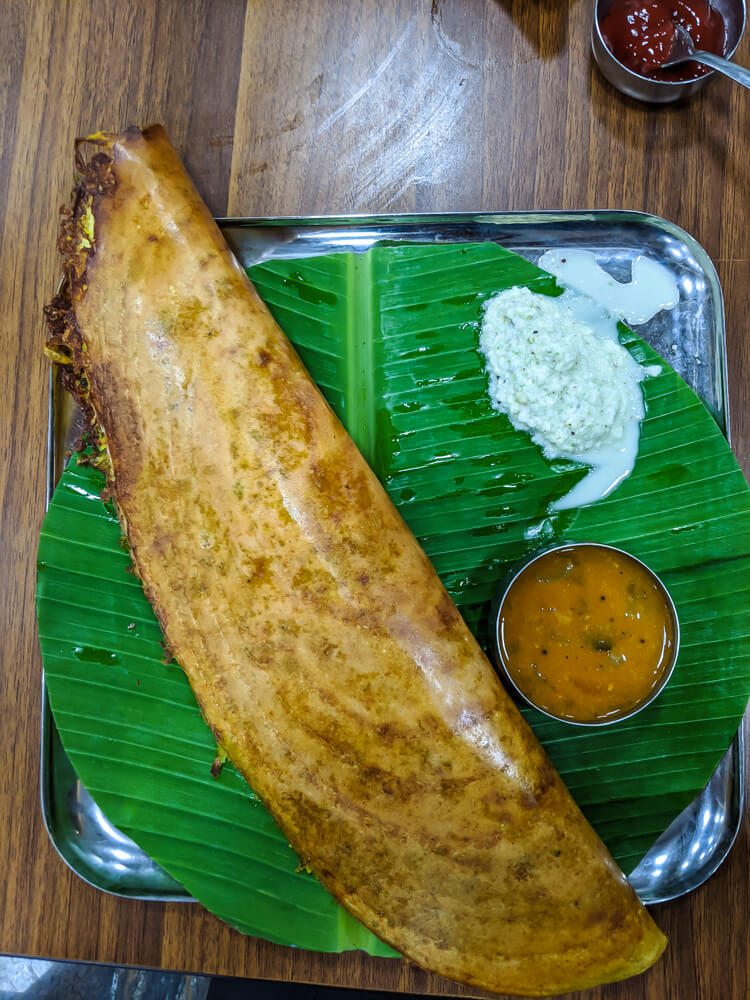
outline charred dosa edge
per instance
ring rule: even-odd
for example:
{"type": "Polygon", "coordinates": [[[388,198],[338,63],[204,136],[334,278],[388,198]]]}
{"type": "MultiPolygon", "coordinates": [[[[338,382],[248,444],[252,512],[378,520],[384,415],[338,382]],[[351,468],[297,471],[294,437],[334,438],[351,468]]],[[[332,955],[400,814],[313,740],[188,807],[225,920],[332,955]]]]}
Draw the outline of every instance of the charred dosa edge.
{"type": "Polygon", "coordinates": [[[421,549],[227,248],[160,126],[92,137],[100,149],[87,163],[79,157],[80,180],[60,234],[68,290],[48,307],[52,357],[67,366],[67,383],[105,434],[114,494],[143,586],[218,742],[267,806],[304,862],[356,918],[404,954],[433,972],[485,989],[530,995],[583,988],[642,972],[660,956],[666,941],[583,816],[509,698],[421,549]]]}

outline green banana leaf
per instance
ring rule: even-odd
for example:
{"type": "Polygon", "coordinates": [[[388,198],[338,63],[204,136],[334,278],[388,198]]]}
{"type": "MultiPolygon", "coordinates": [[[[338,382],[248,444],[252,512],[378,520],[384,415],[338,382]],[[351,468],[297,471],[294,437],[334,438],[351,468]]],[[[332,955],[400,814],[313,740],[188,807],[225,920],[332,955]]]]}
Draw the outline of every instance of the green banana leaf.
{"type": "MultiPolygon", "coordinates": [[[[483,362],[477,348],[482,303],[499,290],[519,284],[553,296],[560,291],[553,278],[506,250],[487,244],[377,246],[368,252],[265,263],[250,270],[253,281],[422,544],[479,640],[485,642],[487,606],[508,566],[531,549],[524,530],[536,524],[535,546],[559,538],[601,541],[621,546],[643,560],[665,579],[677,607],[683,633],[679,660],[670,684],[654,704],[621,725],[584,730],[556,722],[529,708],[522,709],[580,806],[626,872],[632,870],[652,843],[706,783],[740,723],[750,688],[750,491],[714,419],[672,369],[624,325],[620,339],[639,362],[661,365],[661,374],[643,383],[647,409],[635,471],[610,497],[590,507],[549,516],[546,508],[586,473],[572,462],[548,462],[533,443],[490,407],[483,362]]],[[[281,943],[330,952],[358,947],[379,955],[395,954],[344,912],[299,864],[282,834],[230,763],[214,779],[209,772],[217,750],[179,666],[164,664],[160,630],[137,580],[127,573],[129,560],[113,508],[99,500],[102,476],[73,459],[61,479],[45,521],[39,549],[38,604],[39,630],[51,706],[66,750],[87,789],[108,817],[214,913],[240,930],[281,943]]]]}

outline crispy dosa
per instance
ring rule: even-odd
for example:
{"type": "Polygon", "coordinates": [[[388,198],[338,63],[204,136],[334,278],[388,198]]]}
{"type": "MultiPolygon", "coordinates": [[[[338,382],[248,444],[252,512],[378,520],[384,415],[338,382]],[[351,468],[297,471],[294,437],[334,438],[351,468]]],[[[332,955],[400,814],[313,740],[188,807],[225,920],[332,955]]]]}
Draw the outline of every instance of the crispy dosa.
{"type": "Polygon", "coordinates": [[[420,547],[232,255],[160,126],[89,138],[100,148],[87,161],[79,154],[79,181],[59,237],[68,289],[48,307],[51,352],[93,423],[103,429],[115,499],[143,587],[218,743],[263,800],[301,858],[336,898],[377,935],[427,969],[477,987],[526,995],[579,989],[641,973],[660,956],[666,941],[582,814],[507,694],[420,547]]]}

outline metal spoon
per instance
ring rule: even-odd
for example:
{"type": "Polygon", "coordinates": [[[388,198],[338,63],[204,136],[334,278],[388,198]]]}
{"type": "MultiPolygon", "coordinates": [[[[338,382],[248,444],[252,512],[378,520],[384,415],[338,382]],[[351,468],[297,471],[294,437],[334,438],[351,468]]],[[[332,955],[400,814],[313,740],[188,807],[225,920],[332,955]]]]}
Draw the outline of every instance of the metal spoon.
{"type": "Polygon", "coordinates": [[[691,36],[682,25],[675,23],[675,39],[669,61],[662,65],[661,69],[668,69],[688,60],[695,60],[728,76],[745,87],[750,88],[750,70],[737,65],[729,60],[709,52],[695,49],[691,36]]]}

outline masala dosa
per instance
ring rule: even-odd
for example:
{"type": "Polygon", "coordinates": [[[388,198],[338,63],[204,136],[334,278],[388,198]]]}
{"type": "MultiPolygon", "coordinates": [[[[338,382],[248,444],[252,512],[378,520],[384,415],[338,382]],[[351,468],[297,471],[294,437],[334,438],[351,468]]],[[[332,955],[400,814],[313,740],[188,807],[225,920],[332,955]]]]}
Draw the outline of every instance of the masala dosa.
{"type": "Polygon", "coordinates": [[[47,308],[52,356],[67,367],[65,380],[105,439],[112,489],[142,584],[217,741],[268,807],[302,860],[354,916],[391,945],[427,969],[477,987],[525,995],[580,989],[640,973],[660,956],[666,941],[585,819],[507,694],[422,551],[232,255],[160,126],[89,138],[100,148],[88,161],[78,155],[80,178],[59,236],[68,289],[47,308]]]}

